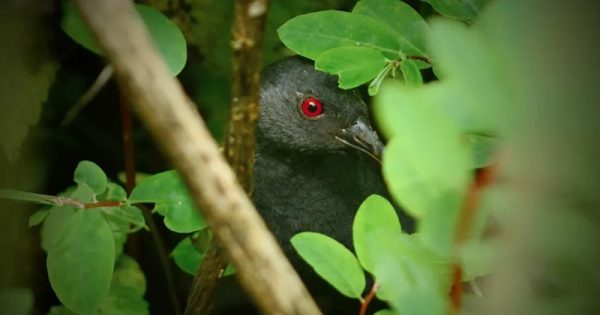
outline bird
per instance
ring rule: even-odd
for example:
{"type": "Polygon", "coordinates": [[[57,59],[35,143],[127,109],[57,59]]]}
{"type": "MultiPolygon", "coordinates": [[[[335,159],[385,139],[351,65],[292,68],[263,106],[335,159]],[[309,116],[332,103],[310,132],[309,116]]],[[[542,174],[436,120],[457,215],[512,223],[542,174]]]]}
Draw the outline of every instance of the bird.
{"type": "MultiPolygon", "coordinates": [[[[286,57],[265,68],[261,77],[260,108],[256,132],[256,147],[252,194],[253,203],[315,299],[325,314],[339,314],[348,310],[357,311],[357,302],[343,297],[316,275],[308,265],[301,260],[291,245],[290,240],[295,234],[306,231],[317,232],[330,236],[348,248],[352,249],[352,222],[361,203],[371,194],[388,195],[381,171],[381,156],[384,145],[371,123],[367,107],[359,91],[339,89],[335,76],[316,70],[312,61],[300,56],[286,57]],[[343,309],[340,304],[348,304],[351,308],[343,309]]],[[[402,222],[410,220],[399,210],[402,222]]],[[[237,312],[230,310],[224,313],[233,314],[237,312]]]]}

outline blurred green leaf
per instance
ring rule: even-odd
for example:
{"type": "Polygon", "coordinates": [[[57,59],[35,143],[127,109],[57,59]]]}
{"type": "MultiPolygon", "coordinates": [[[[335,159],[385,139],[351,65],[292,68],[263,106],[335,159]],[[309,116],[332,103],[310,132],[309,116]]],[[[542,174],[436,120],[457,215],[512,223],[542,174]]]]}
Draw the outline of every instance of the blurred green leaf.
{"type": "Polygon", "coordinates": [[[399,203],[403,205],[408,213],[416,217],[422,217],[433,207],[436,200],[449,191],[464,192],[470,178],[469,173],[469,160],[467,147],[462,140],[462,134],[456,125],[435,107],[428,103],[420,100],[414,89],[410,89],[398,84],[391,84],[386,86],[375,102],[375,115],[380,123],[383,130],[388,136],[392,136],[383,154],[383,174],[392,195],[399,203]]]}
{"type": "Polygon", "coordinates": [[[490,0],[462,0],[458,1],[452,0],[420,0],[422,1],[430,3],[435,9],[437,11],[443,15],[449,17],[467,21],[473,21],[479,14],[482,9],[490,0]]]}
{"type": "Polygon", "coordinates": [[[132,192],[129,200],[132,204],[141,203],[155,203],[155,211],[164,216],[164,223],[170,230],[180,233],[190,233],[206,227],[206,224],[199,214],[185,186],[180,177],[175,170],[155,174],[147,178],[135,187],[132,192]]]}
{"type": "Polygon", "coordinates": [[[325,235],[312,232],[302,232],[292,237],[291,244],[301,257],[310,265],[314,268],[315,272],[333,286],[341,293],[346,296],[353,298],[361,299],[361,295],[366,285],[365,276],[356,257],[347,249],[341,244],[335,240],[325,235]]]}
{"type": "Polygon", "coordinates": [[[133,289],[136,294],[140,296],[144,295],[146,291],[146,280],[144,274],[139,265],[137,261],[127,255],[121,254],[117,260],[115,266],[115,270],[113,275],[112,284],[133,289]]]}
{"type": "Polygon", "coordinates": [[[424,246],[429,248],[439,255],[445,257],[450,257],[455,246],[454,241],[457,223],[461,208],[463,204],[464,194],[458,191],[448,191],[433,199],[429,203],[431,207],[427,213],[421,217],[418,226],[418,232],[417,236],[424,246]]]}
{"type": "Polygon", "coordinates": [[[0,314],[21,315],[28,315],[33,313],[34,307],[34,295],[32,290],[28,288],[10,287],[4,287],[0,292],[0,314]]]}
{"type": "Polygon", "coordinates": [[[143,298],[146,288],[146,281],[144,275],[137,262],[127,255],[121,255],[116,263],[112,283],[107,297],[103,301],[95,315],[144,315],[149,314],[148,304],[143,298]]]}
{"type": "MultiPolygon", "coordinates": [[[[43,104],[47,99],[49,91],[59,67],[54,49],[50,47],[55,38],[52,28],[48,26],[48,11],[34,4],[31,8],[22,7],[21,2],[1,1],[0,6],[0,20],[3,24],[0,28],[0,38],[2,38],[2,49],[0,49],[0,66],[3,78],[0,82],[0,150],[5,155],[8,162],[15,163],[19,158],[22,146],[28,135],[30,128],[36,124],[40,118],[43,104]]],[[[13,163],[10,167],[18,165],[13,163]]]]}
{"type": "Polygon", "coordinates": [[[379,51],[389,58],[394,59],[400,57],[402,44],[397,34],[384,23],[363,15],[353,14],[348,12],[328,10],[298,16],[288,21],[277,30],[281,40],[287,47],[301,55],[314,60],[322,53],[330,49],[342,47],[368,47],[379,51]]]}
{"type": "Polygon", "coordinates": [[[400,64],[400,68],[402,72],[405,81],[408,86],[419,86],[423,84],[423,79],[420,71],[417,65],[414,60],[404,59],[400,64]]]}
{"type": "Polygon", "coordinates": [[[499,144],[500,140],[497,138],[485,135],[469,134],[467,138],[470,146],[472,159],[472,168],[482,168],[491,165],[493,162],[494,155],[499,144]]]}
{"type": "Polygon", "coordinates": [[[193,276],[197,273],[200,264],[204,257],[204,254],[199,252],[196,248],[192,242],[189,237],[185,237],[178,243],[171,253],[171,257],[172,256],[176,264],[180,269],[193,276]]]}
{"type": "Polygon", "coordinates": [[[339,79],[339,87],[343,89],[349,89],[354,88],[373,79],[386,65],[386,58],[380,52],[375,49],[364,47],[338,47],[326,51],[316,57],[315,68],[318,70],[324,71],[334,75],[338,75],[339,79]]]}
{"type": "Polygon", "coordinates": [[[463,272],[463,281],[468,281],[473,280],[479,277],[490,275],[494,269],[498,257],[496,248],[493,247],[491,243],[478,240],[470,240],[459,247],[459,255],[463,272]]]}
{"type": "Polygon", "coordinates": [[[73,214],[65,224],[62,239],[57,245],[48,249],[47,265],[50,284],[61,302],[69,309],[82,314],[93,314],[98,308],[107,295],[110,287],[115,259],[114,239],[110,228],[98,210],[79,210],[73,214]]]}
{"type": "Polygon", "coordinates": [[[49,213],[49,209],[41,209],[33,213],[29,218],[29,227],[33,227],[38,225],[42,223],[45,220],[49,213]]]}
{"type": "Polygon", "coordinates": [[[81,185],[85,185],[90,188],[93,193],[97,195],[102,193],[106,190],[108,182],[105,174],[103,170],[96,164],[90,161],[81,161],[77,166],[74,173],[74,180],[77,184],[81,185]]]}
{"type": "Polygon", "coordinates": [[[401,41],[401,48],[407,54],[413,55],[426,56],[425,41],[425,35],[429,27],[420,14],[407,4],[399,0],[360,0],[355,6],[351,12],[371,17],[386,24],[396,32],[401,41]]]}
{"type": "MultiPolygon", "coordinates": [[[[135,8],[142,19],[155,44],[169,67],[173,75],[179,74],[185,65],[187,57],[187,45],[184,37],[177,25],[159,11],[146,5],[140,4],[135,4],[135,8]]],[[[74,5],[69,0],[64,7],[64,13],[61,25],[62,29],[75,41],[87,49],[97,54],[102,55],[103,53],[94,36],[74,5]]]]}
{"type": "Polygon", "coordinates": [[[370,257],[366,248],[366,237],[374,231],[380,229],[385,229],[395,233],[401,233],[402,231],[399,219],[393,206],[385,198],[378,195],[371,195],[362,203],[354,218],[352,233],[353,237],[354,249],[359,261],[366,271],[373,271],[376,257],[370,257]]]}
{"type": "Polygon", "coordinates": [[[127,194],[125,190],[122,186],[112,182],[108,182],[107,187],[107,188],[103,193],[98,196],[98,200],[123,201],[127,200],[127,194]]]}

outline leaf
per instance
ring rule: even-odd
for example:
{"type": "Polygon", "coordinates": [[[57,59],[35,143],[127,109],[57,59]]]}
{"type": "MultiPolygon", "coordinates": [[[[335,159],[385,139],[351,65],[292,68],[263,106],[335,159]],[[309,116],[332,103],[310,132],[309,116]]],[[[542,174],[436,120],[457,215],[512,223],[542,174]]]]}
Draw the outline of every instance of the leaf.
{"type": "Polygon", "coordinates": [[[47,100],[48,94],[59,66],[50,44],[54,39],[52,27],[48,27],[46,12],[35,5],[31,10],[25,9],[18,3],[3,1],[0,5],[0,18],[2,25],[0,32],[3,47],[0,51],[0,68],[2,72],[3,79],[0,85],[0,154],[4,154],[7,162],[14,163],[18,160],[22,146],[27,138],[30,128],[38,123],[42,112],[43,103],[47,100]],[[31,34],[36,34],[34,39],[31,34]]]}
{"type": "Polygon", "coordinates": [[[402,72],[405,81],[408,86],[419,86],[423,84],[423,79],[420,71],[418,67],[414,61],[407,59],[400,62],[400,68],[402,72]]]}
{"type": "Polygon", "coordinates": [[[408,213],[416,217],[421,217],[431,209],[438,198],[449,191],[464,191],[470,178],[468,150],[463,141],[461,132],[455,123],[441,113],[436,107],[416,97],[415,90],[407,88],[399,84],[390,84],[384,89],[375,102],[375,115],[385,134],[392,137],[383,153],[383,175],[392,195],[399,203],[403,205],[408,213]]]}
{"type": "Polygon", "coordinates": [[[366,47],[341,47],[328,50],[319,55],[316,60],[315,65],[315,69],[327,72],[331,74],[338,75],[339,79],[339,87],[343,89],[351,89],[371,80],[385,67],[387,59],[379,52],[374,49],[366,47]]]}
{"type": "Polygon", "coordinates": [[[493,162],[494,155],[499,144],[500,139],[494,137],[482,135],[470,134],[467,137],[471,151],[472,163],[472,168],[482,168],[491,165],[493,162]]]}
{"type": "Polygon", "coordinates": [[[473,21],[479,14],[482,9],[490,0],[462,0],[458,1],[452,0],[420,0],[422,1],[430,3],[434,9],[443,15],[449,17],[467,21],[473,21]]]}
{"type": "Polygon", "coordinates": [[[137,294],[135,290],[131,288],[118,285],[112,285],[108,294],[108,295],[95,314],[98,315],[145,315],[149,314],[148,303],[143,298],[143,296],[137,294]]]}
{"type": "Polygon", "coordinates": [[[140,296],[144,295],[146,291],[146,280],[144,274],[139,265],[134,259],[127,255],[123,254],[119,256],[116,262],[112,282],[113,285],[118,285],[122,287],[129,288],[133,289],[136,294],[140,296]]]}
{"type": "Polygon", "coordinates": [[[473,280],[479,277],[490,275],[494,269],[498,256],[498,252],[490,243],[477,240],[470,240],[460,246],[459,251],[459,255],[463,272],[463,281],[468,281],[473,280]]]}
{"type": "Polygon", "coordinates": [[[164,223],[170,230],[180,233],[190,233],[206,227],[206,224],[199,214],[185,186],[177,172],[173,170],[156,174],[147,178],[134,188],[132,192],[129,200],[132,204],[139,203],[155,203],[155,211],[164,216],[164,223]]]}
{"type": "Polygon", "coordinates": [[[65,307],[61,305],[62,306],[52,306],[49,311],[48,315],[78,315],[78,314],[73,312],[65,307]]]}
{"type": "MultiPolygon", "coordinates": [[[[187,57],[187,45],[184,37],[177,25],[159,11],[149,6],[140,4],[135,4],[135,8],[142,19],[149,33],[161,54],[174,76],[180,73],[185,65],[187,57]]],[[[102,50],[85,22],[81,17],[78,11],[71,2],[67,2],[64,9],[64,15],[61,24],[62,29],[75,41],[87,49],[97,54],[102,55],[102,50]]]]}
{"type": "Polygon", "coordinates": [[[106,190],[108,182],[105,174],[103,170],[96,164],[90,161],[81,161],[77,166],[74,173],[74,180],[77,184],[81,185],[85,185],[90,188],[93,193],[97,195],[102,193],[106,190]]]}
{"type": "Polygon", "coordinates": [[[354,219],[352,232],[353,236],[354,249],[361,264],[367,271],[372,271],[374,263],[367,254],[366,248],[366,236],[379,229],[383,229],[388,230],[394,233],[402,233],[401,224],[394,208],[385,198],[378,195],[371,195],[362,203],[358,210],[354,219]]]}
{"type": "Polygon", "coordinates": [[[63,235],[66,228],[66,223],[69,222],[76,211],[75,207],[66,205],[68,206],[56,206],[49,209],[49,213],[43,224],[41,231],[41,247],[47,252],[51,249],[59,244],[63,238],[63,235]]]}
{"type": "Polygon", "coordinates": [[[148,304],[143,298],[146,290],[146,280],[143,273],[138,264],[135,260],[128,256],[123,254],[118,258],[116,263],[110,290],[106,299],[104,299],[95,315],[144,315],[149,313],[148,304]]]}
{"type": "Polygon", "coordinates": [[[95,312],[106,297],[110,287],[115,259],[114,254],[114,241],[111,230],[99,211],[89,210],[78,210],[65,224],[61,242],[48,250],[47,265],[50,284],[61,302],[72,311],[83,314],[91,314],[95,312]]]}
{"type": "Polygon", "coordinates": [[[454,249],[454,240],[458,218],[465,194],[458,191],[448,191],[430,202],[431,208],[428,212],[423,215],[419,223],[417,236],[421,241],[424,246],[426,246],[439,255],[445,257],[450,257],[454,249]]]}
{"type": "MultiPolygon", "coordinates": [[[[301,15],[293,18],[288,21],[277,30],[282,42],[289,48],[300,55],[314,60],[322,53],[330,49],[342,47],[354,47],[358,46],[370,48],[380,51],[391,60],[400,57],[402,44],[396,33],[383,23],[366,16],[340,11],[328,10],[301,15]]],[[[404,53],[414,53],[408,51],[404,53]]]]}
{"type": "Polygon", "coordinates": [[[399,314],[390,309],[382,309],[373,314],[376,315],[397,315],[399,314]]]}
{"type": "Polygon", "coordinates": [[[204,257],[204,254],[199,252],[198,251],[191,241],[189,237],[186,237],[180,241],[173,250],[171,254],[176,264],[180,269],[193,276],[196,275],[199,266],[204,257]]]}
{"type": "Polygon", "coordinates": [[[366,254],[373,258],[374,268],[372,272],[379,286],[377,297],[389,303],[394,310],[404,312],[403,303],[406,296],[415,292],[438,295],[445,298],[450,279],[448,264],[432,252],[423,248],[414,236],[400,233],[385,229],[378,229],[366,236],[366,254]]]}
{"type": "Polygon", "coordinates": [[[124,201],[127,200],[127,194],[124,188],[121,186],[117,184],[112,182],[108,182],[107,184],[107,188],[102,194],[98,196],[98,200],[120,201],[124,201]]]}
{"type": "Polygon", "coordinates": [[[0,314],[21,315],[28,315],[33,313],[34,305],[34,295],[32,290],[28,288],[16,287],[4,287],[0,292],[0,314]]]}
{"type": "Polygon", "coordinates": [[[33,213],[29,218],[29,227],[33,227],[38,225],[42,223],[45,220],[49,213],[49,209],[41,209],[33,213]]]}
{"type": "MultiPolygon", "coordinates": [[[[127,227],[131,224],[138,228],[144,228],[149,229],[146,225],[145,219],[141,211],[138,207],[132,206],[122,206],[118,207],[103,207],[99,208],[102,212],[111,217],[111,219],[115,219],[123,221],[127,223],[126,225],[127,227]]],[[[129,227],[124,231],[129,233],[129,227]]]]}
{"type": "Polygon", "coordinates": [[[425,36],[428,30],[428,26],[420,14],[407,4],[398,0],[362,0],[357,2],[351,13],[365,15],[382,22],[386,24],[394,30],[400,38],[402,45],[402,50],[409,54],[415,54],[421,56],[426,56],[425,42],[425,36]]]}
{"type": "Polygon", "coordinates": [[[315,271],[320,276],[344,295],[353,298],[361,299],[361,295],[365,287],[365,276],[356,257],[347,249],[341,244],[335,240],[325,235],[312,232],[302,232],[292,237],[291,244],[298,253],[315,271]]]}

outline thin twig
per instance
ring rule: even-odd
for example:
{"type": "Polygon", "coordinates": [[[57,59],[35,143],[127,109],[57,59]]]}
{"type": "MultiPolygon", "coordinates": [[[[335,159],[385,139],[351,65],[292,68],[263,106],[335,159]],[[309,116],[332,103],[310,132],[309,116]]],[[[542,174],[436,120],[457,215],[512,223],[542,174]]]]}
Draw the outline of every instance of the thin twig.
{"type": "MultiPolygon", "coordinates": [[[[167,291],[170,298],[172,310],[174,315],[181,315],[181,308],[177,294],[174,278],[172,274],[170,262],[159,230],[150,210],[140,204],[140,208],[148,225],[159,260],[165,278],[167,291]]],[[[120,100],[119,104],[120,108],[122,128],[122,133],[124,152],[126,180],[126,189],[128,196],[136,185],[135,171],[136,173],[133,136],[132,119],[130,109],[124,96],[120,94],[120,100]]],[[[130,237],[128,241],[137,241],[136,237],[130,237]]]]}
{"type": "Polygon", "coordinates": [[[63,119],[60,124],[61,127],[67,127],[74,119],[85,107],[102,89],[113,75],[113,69],[110,65],[106,65],[102,70],[94,82],[89,88],[78,100],[68,111],[63,119]]]}
{"type": "MultiPolygon", "coordinates": [[[[248,195],[252,192],[251,188],[255,151],[255,128],[258,115],[260,95],[261,47],[263,31],[268,3],[268,0],[236,0],[235,5],[235,15],[232,30],[232,39],[233,53],[231,79],[231,104],[228,128],[224,145],[224,154],[235,173],[238,180],[248,195]]],[[[227,260],[214,237],[209,244],[209,249],[194,279],[184,315],[194,315],[207,314],[211,308],[211,300],[213,292],[220,275],[227,264],[227,260]]]]}
{"type": "Polygon", "coordinates": [[[367,310],[370,303],[375,296],[379,288],[379,284],[376,282],[374,282],[372,287],[366,297],[362,300],[359,315],[366,315],[367,310]]]}
{"type": "Polygon", "coordinates": [[[429,58],[424,56],[414,55],[410,55],[406,57],[407,59],[416,60],[422,61],[427,63],[431,65],[432,64],[433,64],[432,60],[429,58]]]}
{"type": "Polygon", "coordinates": [[[113,66],[118,83],[155,139],[162,147],[163,151],[179,172],[200,212],[233,263],[239,280],[264,314],[320,314],[319,310],[266,225],[237,181],[234,173],[220,153],[195,106],[174,78],[153,44],[148,33],[130,1],[114,0],[76,0],[80,10],[104,51],[106,57],[113,66]]]}

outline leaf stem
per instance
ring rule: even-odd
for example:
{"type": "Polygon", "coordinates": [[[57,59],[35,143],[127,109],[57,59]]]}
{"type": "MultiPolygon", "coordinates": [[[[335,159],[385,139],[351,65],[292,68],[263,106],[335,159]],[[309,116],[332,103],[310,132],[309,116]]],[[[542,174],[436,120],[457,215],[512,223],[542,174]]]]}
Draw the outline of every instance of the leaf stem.
{"type": "Polygon", "coordinates": [[[432,60],[430,58],[423,56],[414,55],[413,55],[406,56],[407,59],[416,60],[422,61],[427,63],[431,65],[433,64],[432,60]]]}
{"type": "Polygon", "coordinates": [[[368,306],[374,297],[377,292],[379,288],[379,284],[376,282],[374,282],[372,287],[370,291],[365,297],[361,304],[359,315],[365,315],[367,310],[368,306]]]}
{"type": "Polygon", "coordinates": [[[115,207],[122,206],[124,203],[120,201],[105,201],[86,203],[76,199],[66,197],[49,195],[6,189],[0,189],[0,199],[7,199],[30,202],[46,205],[57,206],[72,205],[79,209],[88,209],[102,207],[115,207]]]}

